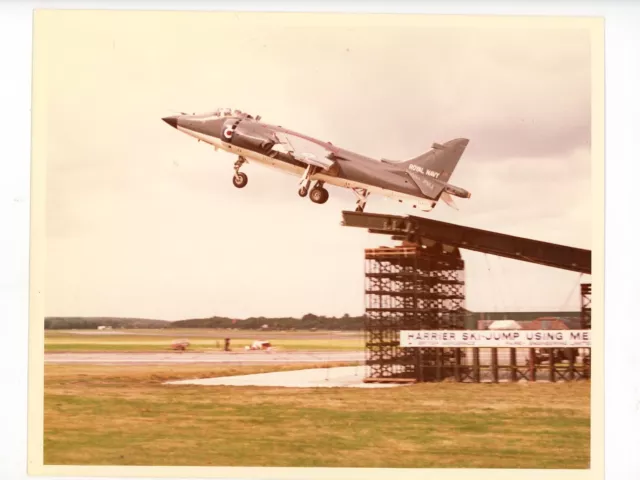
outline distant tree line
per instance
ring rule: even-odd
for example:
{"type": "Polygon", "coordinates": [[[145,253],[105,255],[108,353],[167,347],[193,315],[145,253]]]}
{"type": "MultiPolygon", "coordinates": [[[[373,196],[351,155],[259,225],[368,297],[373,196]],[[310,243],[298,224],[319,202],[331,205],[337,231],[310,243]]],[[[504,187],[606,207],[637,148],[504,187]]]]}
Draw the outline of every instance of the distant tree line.
{"type": "Polygon", "coordinates": [[[114,328],[211,328],[220,329],[231,328],[253,330],[259,329],[266,325],[271,330],[359,330],[363,328],[364,316],[352,317],[346,314],[341,317],[330,317],[307,314],[301,318],[285,317],[278,318],[254,317],[243,319],[234,319],[226,317],[217,317],[190,319],[175,321],[123,318],[99,317],[47,317],[44,322],[46,330],[89,329],[95,329],[99,326],[110,326],[114,328]]]}
{"type": "Polygon", "coordinates": [[[257,317],[250,317],[242,320],[223,317],[217,317],[198,319],[189,319],[172,322],[171,328],[232,328],[254,330],[259,329],[266,325],[269,329],[276,330],[290,330],[294,329],[307,330],[360,330],[363,328],[364,316],[351,317],[347,313],[341,317],[334,317],[320,316],[312,314],[306,314],[302,318],[284,317],[277,318],[257,317]]]}
{"type": "MultiPolygon", "coordinates": [[[[286,317],[277,318],[257,317],[251,317],[244,319],[234,319],[226,317],[216,317],[168,321],[148,319],[100,317],[47,317],[44,322],[46,330],[95,329],[99,326],[110,326],[114,328],[209,328],[222,329],[231,328],[251,330],[257,330],[266,325],[269,330],[338,330],[355,331],[362,330],[364,326],[364,316],[351,316],[346,314],[341,317],[320,316],[309,313],[300,318],[286,317]]],[[[479,319],[494,320],[509,319],[519,321],[533,320],[542,317],[579,318],[581,312],[464,312],[465,328],[475,329],[479,319]]]]}
{"type": "Polygon", "coordinates": [[[45,329],[49,330],[72,329],[97,329],[98,326],[110,326],[113,328],[164,328],[172,323],[168,321],[148,319],[124,318],[100,317],[47,317],[45,320],[45,329]]]}

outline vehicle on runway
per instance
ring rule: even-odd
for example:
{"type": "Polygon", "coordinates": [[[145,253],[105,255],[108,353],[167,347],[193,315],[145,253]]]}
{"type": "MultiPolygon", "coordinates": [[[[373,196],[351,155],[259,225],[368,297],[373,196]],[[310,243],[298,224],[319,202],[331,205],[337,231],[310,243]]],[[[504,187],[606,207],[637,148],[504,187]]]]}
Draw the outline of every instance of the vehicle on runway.
{"type": "Polygon", "coordinates": [[[379,160],[346,150],[324,141],[278,126],[262,122],[260,116],[254,117],[241,111],[227,108],[199,114],[183,113],[162,118],[164,122],[180,131],[208,144],[238,156],[234,169],[233,184],[240,189],[248,184],[248,176],[239,170],[245,163],[254,162],[275,168],[300,177],[298,193],[302,198],[308,196],[315,204],[324,204],[330,196],[324,185],[332,185],[352,190],[357,198],[356,211],[363,212],[370,192],[407,203],[424,211],[431,211],[440,200],[457,209],[451,197],[470,198],[471,194],[465,189],[449,184],[449,180],[468,144],[468,139],[462,138],[453,139],[442,144],[434,143],[429,151],[406,161],[379,160]]]}
{"type": "Polygon", "coordinates": [[[188,340],[184,339],[177,339],[172,342],[171,347],[173,350],[180,351],[185,351],[189,347],[190,343],[188,340]]]}
{"type": "Polygon", "coordinates": [[[262,341],[256,340],[249,346],[245,346],[245,350],[249,351],[250,350],[252,351],[257,350],[271,352],[273,347],[272,346],[271,342],[267,341],[262,341]]]}

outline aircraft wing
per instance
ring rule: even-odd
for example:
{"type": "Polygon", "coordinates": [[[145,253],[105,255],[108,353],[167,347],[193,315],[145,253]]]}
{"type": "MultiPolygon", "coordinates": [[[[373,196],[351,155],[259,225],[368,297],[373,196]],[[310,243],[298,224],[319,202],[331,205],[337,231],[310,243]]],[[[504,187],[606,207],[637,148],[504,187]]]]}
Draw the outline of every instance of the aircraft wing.
{"type": "Polygon", "coordinates": [[[300,162],[327,170],[334,166],[335,161],[327,157],[332,153],[324,148],[321,142],[316,142],[289,132],[279,131],[274,131],[274,136],[277,138],[277,142],[272,149],[290,155],[296,160],[300,162]]]}
{"type": "Polygon", "coordinates": [[[319,167],[328,170],[333,166],[335,162],[325,157],[317,157],[312,153],[307,152],[299,153],[294,152],[290,154],[297,160],[301,162],[319,167]]]}

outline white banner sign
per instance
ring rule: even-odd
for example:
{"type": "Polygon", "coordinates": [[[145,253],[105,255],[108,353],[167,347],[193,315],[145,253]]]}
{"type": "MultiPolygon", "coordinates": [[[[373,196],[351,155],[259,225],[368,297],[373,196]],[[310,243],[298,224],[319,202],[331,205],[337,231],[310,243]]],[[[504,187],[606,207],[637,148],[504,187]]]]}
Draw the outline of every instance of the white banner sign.
{"type": "Polygon", "coordinates": [[[400,347],[494,347],[498,348],[515,347],[539,347],[543,348],[556,347],[591,347],[591,330],[497,330],[493,331],[485,330],[422,330],[418,331],[400,331],[400,347]]]}

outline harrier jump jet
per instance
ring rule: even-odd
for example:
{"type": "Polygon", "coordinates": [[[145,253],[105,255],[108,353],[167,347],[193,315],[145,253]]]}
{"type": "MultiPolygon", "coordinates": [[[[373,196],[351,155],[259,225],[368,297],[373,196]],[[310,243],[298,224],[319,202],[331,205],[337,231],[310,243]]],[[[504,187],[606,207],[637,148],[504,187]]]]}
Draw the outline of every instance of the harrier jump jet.
{"type": "Polygon", "coordinates": [[[376,193],[402,202],[406,202],[425,211],[432,210],[440,199],[452,207],[456,208],[451,196],[470,198],[469,192],[448,182],[468,143],[464,138],[454,139],[442,144],[434,143],[429,151],[407,161],[377,160],[338,147],[332,144],[282,127],[262,122],[260,116],[254,117],[241,111],[226,108],[200,114],[183,113],[162,118],[170,126],[218,149],[237,155],[234,169],[233,184],[238,188],[246,187],[249,177],[239,169],[246,163],[256,163],[273,167],[290,174],[299,176],[298,194],[302,197],[308,196],[315,204],[324,204],[330,196],[324,185],[331,185],[351,189],[357,197],[356,211],[363,211],[370,193],[376,193]]]}

